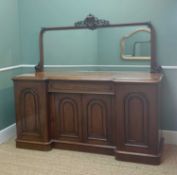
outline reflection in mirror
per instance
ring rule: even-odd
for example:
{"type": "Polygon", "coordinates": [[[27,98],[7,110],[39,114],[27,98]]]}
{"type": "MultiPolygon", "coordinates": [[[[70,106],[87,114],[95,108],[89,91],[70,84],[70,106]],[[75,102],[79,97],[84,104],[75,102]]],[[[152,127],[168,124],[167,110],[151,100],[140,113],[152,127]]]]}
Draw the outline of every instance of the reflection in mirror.
{"type": "Polygon", "coordinates": [[[144,29],[139,29],[132,32],[125,36],[121,39],[120,44],[121,54],[120,54],[122,59],[125,60],[149,60],[151,59],[150,54],[151,56],[151,39],[150,41],[151,36],[150,32],[151,32],[149,28],[142,28],[144,29]]]}
{"type": "Polygon", "coordinates": [[[53,31],[45,34],[44,39],[44,52],[46,63],[47,64],[72,65],[93,64],[95,64],[95,63],[97,59],[97,30],[92,31],[90,30],[64,30],[62,31],[53,31]]]}

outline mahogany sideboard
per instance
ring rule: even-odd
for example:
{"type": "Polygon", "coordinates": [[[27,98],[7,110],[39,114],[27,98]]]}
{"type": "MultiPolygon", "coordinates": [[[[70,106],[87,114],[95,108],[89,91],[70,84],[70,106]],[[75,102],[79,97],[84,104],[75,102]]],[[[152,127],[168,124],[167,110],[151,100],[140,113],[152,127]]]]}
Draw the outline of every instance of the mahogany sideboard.
{"type": "Polygon", "coordinates": [[[17,134],[16,145],[19,148],[25,148],[41,150],[49,150],[53,148],[57,148],[75,150],[115,155],[116,159],[130,161],[153,164],[159,164],[162,150],[163,140],[160,134],[159,129],[160,95],[160,88],[163,75],[160,73],[136,72],[60,72],[56,73],[42,72],[22,75],[13,78],[15,91],[17,134]]]}

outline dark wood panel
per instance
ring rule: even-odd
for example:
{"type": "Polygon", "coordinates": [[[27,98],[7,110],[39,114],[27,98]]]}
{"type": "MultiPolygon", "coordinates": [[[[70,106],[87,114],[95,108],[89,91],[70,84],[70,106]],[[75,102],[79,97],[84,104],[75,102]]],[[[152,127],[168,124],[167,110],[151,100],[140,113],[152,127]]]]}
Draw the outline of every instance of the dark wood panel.
{"type": "Polygon", "coordinates": [[[148,113],[149,109],[148,102],[145,95],[141,93],[129,93],[126,97],[125,95],[124,104],[125,123],[125,140],[126,144],[134,145],[132,144],[139,145],[143,145],[148,147],[148,137],[147,139],[148,126],[149,120],[148,122],[149,115],[148,117],[149,111],[148,113]]]}
{"type": "Polygon", "coordinates": [[[34,81],[24,82],[22,83],[18,81],[16,82],[15,83],[15,90],[16,108],[16,112],[17,132],[17,140],[20,139],[30,140],[37,141],[45,141],[45,142],[49,141],[49,136],[48,119],[47,96],[47,92],[46,83],[44,82],[32,82],[34,81]]]}
{"type": "Polygon", "coordinates": [[[112,118],[111,107],[111,98],[110,96],[96,95],[85,95],[83,96],[84,108],[84,134],[85,140],[86,142],[102,144],[110,144],[112,140],[111,135],[113,127],[112,129],[111,127],[112,118]]]}
{"type": "Polygon", "coordinates": [[[50,81],[48,86],[49,88],[49,92],[70,93],[79,93],[96,94],[114,94],[114,88],[112,83],[111,82],[109,83],[98,82],[92,83],[88,82],[72,81],[50,81]]]}
{"type": "Polygon", "coordinates": [[[56,94],[55,97],[55,107],[56,113],[55,118],[56,136],[57,139],[63,139],[76,140],[78,141],[82,139],[82,133],[81,126],[82,128],[81,111],[81,97],[80,95],[68,94],[56,94]]]}
{"type": "Polygon", "coordinates": [[[40,135],[39,112],[39,102],[37,93],[32,89],[25,89],[25,90],[21,92],[20,101],[21,110],[22,122],[22,127],[23,133],[26,132],[30,132],[32,135],[32,133],[40,135]]]}
{"type": "Polygon", "coordinates": [[[118,150],[151,154],[157,154],[159,145],[158,140],[158,105],[157,107],[158,101],[158,86],[154,85],[128,85],[117,85],[116,101],[117,111],[117,120],[116,124],[117,128],[117,146],[118,150]]]}

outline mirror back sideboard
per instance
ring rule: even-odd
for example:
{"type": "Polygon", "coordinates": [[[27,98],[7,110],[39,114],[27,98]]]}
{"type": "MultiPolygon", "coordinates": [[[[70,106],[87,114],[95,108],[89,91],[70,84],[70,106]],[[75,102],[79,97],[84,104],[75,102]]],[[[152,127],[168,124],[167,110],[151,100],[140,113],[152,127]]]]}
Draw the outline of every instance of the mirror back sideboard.
{"type": "Polygon", "coordinates": [[[48,150],[55,148],[75,150],[114,155],[118,160],[129,161],[152,164],[159,164],[162,152],[163,140],[159,131],[160,103],[160,90],[163,77],[160,66],[158,66],[155,55],[155,38],[154,30],[151,24],[147,24],[152,29],[151,38],[152,43],[151,56],[151,72],[101,71],[84,72],[72,71],[68,71],[50,72],[44,71],[44,63],[43,36],[44,32],[53,30],[90,29],[94,29],[104,27],[116,27],[136,25],[142,25],[142,23],[121,24],[113,25],[103,20],[100,21],[96,18],[90,16],[83,21],[79,22],[73,27],[43,28],[40,33],[40,62],[36,68],[36,72],[31,74],[24,74],[13,78],[14,85],[16,112],[17,133],[16,146],[19,148],[24,148],[40,150],[48,150]]]}

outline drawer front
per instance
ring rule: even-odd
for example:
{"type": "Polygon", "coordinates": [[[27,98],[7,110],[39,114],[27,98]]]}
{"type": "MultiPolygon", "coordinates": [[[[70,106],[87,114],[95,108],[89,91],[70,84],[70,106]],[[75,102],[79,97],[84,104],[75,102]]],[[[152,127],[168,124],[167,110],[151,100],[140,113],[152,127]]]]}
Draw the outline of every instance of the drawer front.
{"type": "Polygon", "coordinates": [[[113,83],[101,82],[93,82],[95,81],[89,82],[85,82],[61,81],[50,81],[48,87],[49,92],[53,92],[74,93],[85,93],[90,94],[88,93],[95,94],[108,94],[112,95],[116,93],[114,91],[114,87],[113,83]]]}

